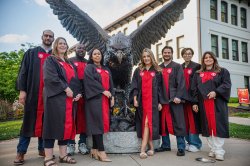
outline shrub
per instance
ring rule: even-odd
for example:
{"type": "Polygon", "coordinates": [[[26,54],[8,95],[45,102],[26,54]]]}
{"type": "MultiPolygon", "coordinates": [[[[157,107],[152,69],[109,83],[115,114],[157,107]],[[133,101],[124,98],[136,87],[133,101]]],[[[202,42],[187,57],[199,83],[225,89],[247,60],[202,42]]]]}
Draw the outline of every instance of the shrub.
{"type": "Polygon", "coordinates": [[[229,102],[230,103],[238,103],[239,101],[237,97],[230,97],[229,102]]]}

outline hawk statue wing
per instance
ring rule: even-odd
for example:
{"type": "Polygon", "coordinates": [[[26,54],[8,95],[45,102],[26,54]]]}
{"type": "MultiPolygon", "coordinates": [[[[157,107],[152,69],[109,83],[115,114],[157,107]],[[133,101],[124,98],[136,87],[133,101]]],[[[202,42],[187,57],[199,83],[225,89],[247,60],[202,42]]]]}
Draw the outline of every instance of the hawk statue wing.
{"type": "Polygon", "coordinates": [[[67,30],[80,42],[84,44],[88,52],[92,50],[94,48],[99,48],[104,53],[106,50],[106,43],[109,39],[109,35],[92,19],[88,16],[88,14],[84,12],[69,0],[46,0],[46,2],[51,6],[49,7],[53,9],[53,13],[58,16],[58,18],[61,22],[61,23],[66,29],[67,30]]]}
{"type": "Polygon", "coordinates": [[[131,39],[132,43],[132,46],[133,62],[135,66],[140,60],[141,53],[144,48],[150,48],[152,43],[153,44],[154,44],[163,37],[165,37],[165,35],[169,29],[173,26],[178,19],[180,15],[186,7],[188,4],[190,0],[172,0],[172,1],[166,4],[148,19],[140,26],[133,32],[129,35],[131,39]]]}

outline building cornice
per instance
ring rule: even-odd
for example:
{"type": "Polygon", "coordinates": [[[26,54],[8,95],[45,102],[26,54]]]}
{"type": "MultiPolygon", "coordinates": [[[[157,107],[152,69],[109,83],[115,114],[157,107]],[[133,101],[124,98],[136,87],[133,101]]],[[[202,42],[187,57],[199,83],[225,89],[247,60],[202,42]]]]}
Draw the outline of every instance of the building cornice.
{"type": "Polygon", "coordinates": [[[125,24],[130,22],[130,21],[134,20],[140,16],[143,15],[148,12],[159,6],[164,4],[166,1],[170,1],[168,0],[150,0],[145,3],[141,5],[125,15],[111,23],[105,27],[103,28],[108,32],[110,32],[119,27],[120,27],[125,24]]]}

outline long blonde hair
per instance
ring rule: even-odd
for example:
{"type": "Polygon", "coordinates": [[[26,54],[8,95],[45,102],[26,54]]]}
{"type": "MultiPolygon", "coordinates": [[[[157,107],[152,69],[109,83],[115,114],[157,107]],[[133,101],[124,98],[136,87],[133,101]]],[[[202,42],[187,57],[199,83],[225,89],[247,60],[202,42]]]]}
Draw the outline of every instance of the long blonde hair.
{"type": "Polygon", "coordinates": [[[221,71],[221,67],[219,66],[218,61],[214,53],[210,51],[208,51],[204,52],[204,53],[201,60],[201,66],[200,70],[197,71],[198,73],[206,71],[206,66],[204,62],[205,57],[207,54],[211,56],[211,57],[214,61],[212,69],[212,71],[217,72],[217,73],[221,71]]]}
{"type": "Polygon", "coordinates": [[[58,44],[60,39],[64,40],[66,42],[67,48],[66,52],[64,54],[64,59],[67,60],[68,58],[67,53],[68,47],[69,49],[66,39],[62,37],[58,37],[55,41],[53,45],[52,54],[54,56],[57,58],[59,58],[59,54],[57,50],[58,44]]]}
{"type": "Polygon", "coordinates": [[[141,63],[139,65],[140,70],[144,70],[146,66],[143,60],[143,53],[145,52],[149,54],[152,64],[152,66],[153,66],[155,70],[160,72],[162,69],[161,68],[157,63],[154,57],[154,55],[152,51],[148,48],[144,48],[141,55],[141,63]]]}

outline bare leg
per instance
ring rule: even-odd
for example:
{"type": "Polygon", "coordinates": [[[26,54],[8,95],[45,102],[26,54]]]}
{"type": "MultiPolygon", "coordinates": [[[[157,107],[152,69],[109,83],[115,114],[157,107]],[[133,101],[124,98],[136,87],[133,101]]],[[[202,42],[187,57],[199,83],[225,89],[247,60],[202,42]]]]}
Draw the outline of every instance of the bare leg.
{"type": "Polygon", "coordinates": [[[53,157],[53,148],[45,148],[45,156],[44,160],[52,159],[53,157]]]}
{"type": "Polygon", "coordinates": [[[67,151],[65,150],[67,150],[67,146],[65,145],[59,145],[59,154],[61,158],[62,158],[67,155],[67,151]]]}
{"type": "Polygon", "coordinates": [[[146,151],[146,147],[148,142],[149,136],[149,130],[148,123],[148,119],[146,116],[145,121],[144,130],[142,142],[141,148],[141,152],[145,152],[146,151]]]}

